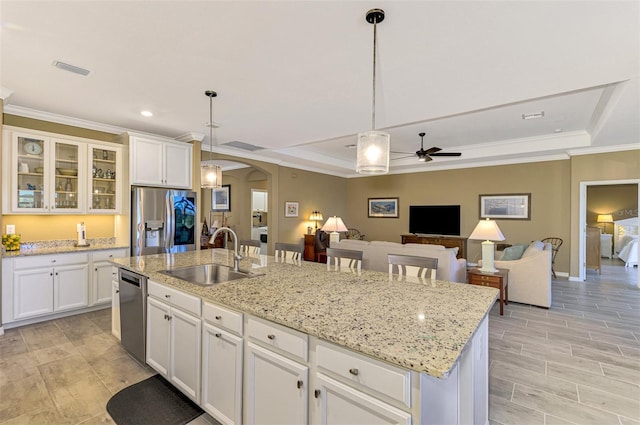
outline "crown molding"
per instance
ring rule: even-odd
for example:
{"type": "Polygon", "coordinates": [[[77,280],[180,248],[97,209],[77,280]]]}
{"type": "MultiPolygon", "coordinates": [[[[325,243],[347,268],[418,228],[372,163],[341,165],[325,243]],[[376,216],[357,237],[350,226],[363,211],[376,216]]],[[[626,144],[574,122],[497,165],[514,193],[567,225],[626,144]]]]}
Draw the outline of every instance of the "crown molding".
{"type": "Polygon", "coordinates": [[[120,134],[130,130],[125,128],[95,122],[47,112],[32,109],[13,105],[6,105],[3,111],[4,113],[40,120],[77,127],[114,134],[120,134]]]}
{"type": "Polygon", "coordinates": [[[0,86],[0,100],[1,100],[5,103],[6,103],[13,93],[13,91],[3,86],[0,86]]]}
{"type": "Polygon", "coordinates": [[[200,133],[193,132],[189,132],[175,138],[175,140],[182,142],[188,143],[196,141],[201,142],[202,142],[204,138],[204,134],[200,133]]]}

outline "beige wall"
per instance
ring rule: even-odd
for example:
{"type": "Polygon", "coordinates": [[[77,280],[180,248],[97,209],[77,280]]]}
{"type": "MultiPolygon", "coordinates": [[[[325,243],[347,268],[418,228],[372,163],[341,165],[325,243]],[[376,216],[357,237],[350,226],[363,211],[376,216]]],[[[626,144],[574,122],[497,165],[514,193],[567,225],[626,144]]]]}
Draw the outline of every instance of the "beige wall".
{"type": "MultiPolygon", "coordinates": [[[[569,240],[570,206],[570,160],[522,164],[417,173],[351,179],[348,183],[348,226],[357,228],[366,235],[366,240],[377,240],[400,241],[400,235],[409,231],[409,205],[461,205],[461,234],[466,237],[472,232],[479,220],[479,194],[531,193],[531,220],[496,220],[506,238],[505,242],[513,244],[554,236],[569,240]],[[399,197],[399,218],[367,218],[368,197],[399,197]]],[[[467,246],[467,259],[473,263],[480,258],[480,241],[469,240],[467,246]]],[[[569,268],[569,252],[561,250],[556,261],[558,270],[567,272],[569,268]]]]}
{"type": "Polygon", "coordinates": [[[571,255],[570,274],[575,277],[579,276],[579,269],[580,211],[580,197],[581,183],[588,182],[625,180],[640,180],[640,150],[628,151],[589,155],[574,156],[571,160],[571,235],[570,243],[571,255]]]}

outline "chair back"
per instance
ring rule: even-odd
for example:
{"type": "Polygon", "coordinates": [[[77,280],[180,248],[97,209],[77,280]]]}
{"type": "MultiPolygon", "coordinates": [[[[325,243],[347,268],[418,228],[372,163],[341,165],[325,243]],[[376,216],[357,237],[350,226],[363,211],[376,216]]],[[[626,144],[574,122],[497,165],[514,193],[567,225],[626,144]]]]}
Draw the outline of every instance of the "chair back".
{"type": "Polygon", "coordinates": [[[362,264],[363,252],[361,251],[343,249],[333,248],[326,248],[327,262],[327,269],[331,270],[332,266],[331,265],[333,260],[334,265],[334,269],[339,270],[342,266],[342,260],[348,260],[347,268],[351,269],[355,269],[361,272],[362,264]]]}
{"type": "Polygon", "coordinates": [[[287,243],[275,242],[275,254],[276,260],[282,260],[291,259],[297,261],[301,261],[303,250],[302,245],[298,244],[287,243]]]}
{"type": "Polygon", "coordinates": [[[240,251],[241,255],[246,256],[256,256],[260,254],[261,244],[259,240],[242,240],[239,242],[240,246],[240,251]]]}
{"type": "Polygon", "coordinates": [[[389,270],[389,274],[398,274],[403,276],[410,275],[431,279],[435,279],[438,261],[438,258],[389,254],[388,256],[389,270]]]}
{"type": "Polygon", "coordinates": [[[556,257],[560,247],[563,243],[563,239],[556,237],[548,237],[543,239],[542,238],[541,242],[551,244],[552,248],[552,267],[551,269],[553,277],[556,278],[556,273],[554,268],[555,260],[556,257]]]}

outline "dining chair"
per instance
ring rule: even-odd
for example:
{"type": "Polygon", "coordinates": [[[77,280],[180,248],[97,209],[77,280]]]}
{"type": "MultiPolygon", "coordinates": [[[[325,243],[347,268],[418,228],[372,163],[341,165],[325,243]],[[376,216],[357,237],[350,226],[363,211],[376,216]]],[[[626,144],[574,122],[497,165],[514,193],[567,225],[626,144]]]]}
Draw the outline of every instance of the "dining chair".
{"type": "Polygon", "coordinates": [[[396,274],[405,276],[409,273],[414,276],[432,279],[436,279],[436,271],[438,262],[437,258],[392,254],[388,254],[389,274],[396,274]]]}
{"type": "Polygon", "coordinates": [[[260,254],[261,244],[259,240],[242,240],[239,242],[240,246],[240,251],[241,255],[246,256],[256,256],[260,254]]]}
{"type": "Polygon", "coordinates": [[[275,242],[275,254],[276,260],[285,260],[289,259],[300,262],[302,258],[303,248],[302,244],[285,243],[279,242],[275,242]]]}
{"type": "Polygon", "coordinates": [[[357,271],[361,271],[363,255],[363,251],[352,250],[333,248],[326,248],[327,264],[327,269],[331,270],[332,266],[331,265],[333,258],[334,268],[336,271],[342,267],[342,260],[348,260],[348,264],[346,267],[350,269],[356,269],[357,271]]]}

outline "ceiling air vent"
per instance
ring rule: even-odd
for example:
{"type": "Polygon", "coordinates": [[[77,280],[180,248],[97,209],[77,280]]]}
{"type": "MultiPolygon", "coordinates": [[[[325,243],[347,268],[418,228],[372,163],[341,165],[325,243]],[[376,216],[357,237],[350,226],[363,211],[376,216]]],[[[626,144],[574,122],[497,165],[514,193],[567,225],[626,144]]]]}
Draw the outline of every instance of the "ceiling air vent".
{"type": "Polygon", "coordinates": [[[59,61],[54,61],[52,65],[56,67],[59,69],[67,71],[73,73],[85,76],[87,76],[90,72],[89,70],[82,68],[69,64],[59,61]]]}
{"type": "Polygon", "coordinates": [[[222,145],[230,146],[239,149],[250,151],[255,151],[264,149],[264,147],[262,147],[238,141],[230,141],[232,142],[223,143],[222,145]]]}

